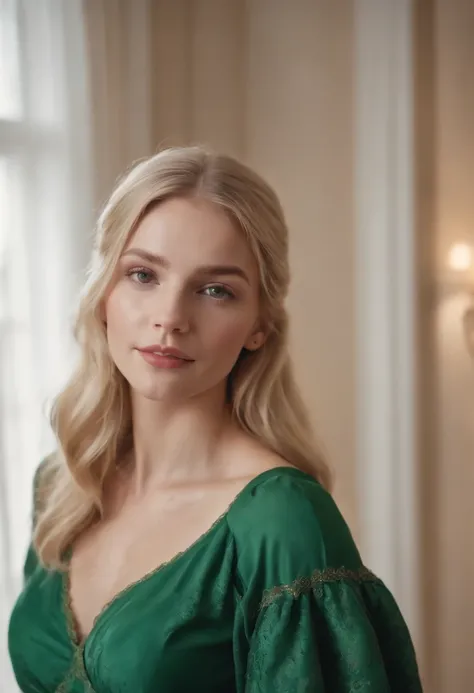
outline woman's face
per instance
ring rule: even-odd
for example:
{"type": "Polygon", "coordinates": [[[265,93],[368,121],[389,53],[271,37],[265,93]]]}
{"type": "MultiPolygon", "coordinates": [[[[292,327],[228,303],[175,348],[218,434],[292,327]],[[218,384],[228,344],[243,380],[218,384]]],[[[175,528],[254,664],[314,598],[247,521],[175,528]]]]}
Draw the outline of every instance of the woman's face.
{"type": "Polygon", "coordinates": [[[244,236],[220,207],[202,199],[173,198],[154,207],[143,219],[129,241],[119,261],[113,286],[105,300],[105,314],[109,347],[113,360],[134,391],[151,400],[186,399],[220,387],[225,392],[225,382],[243,347],[253,350],[262,345],[264,338],[259,319],[259,284],[258,267],[244,236]],[[155,352],[167,347],[178,349],[187,360],[172,359],[141,351],[151,346],[155,352]]]}

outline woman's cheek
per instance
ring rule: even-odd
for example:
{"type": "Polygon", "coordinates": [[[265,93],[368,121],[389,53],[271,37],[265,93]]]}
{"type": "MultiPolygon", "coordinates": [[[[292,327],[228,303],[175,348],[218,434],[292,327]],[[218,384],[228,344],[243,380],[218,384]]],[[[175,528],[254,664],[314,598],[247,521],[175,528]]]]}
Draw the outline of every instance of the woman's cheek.
{"type": "Polygon", "coordinates": [[[127,326],[136,321],[144,311],[143,301],[138,300],[122,285],[118,285],[114,291],[110,296],[108,302],[108,310],[114,322],[117,326],[127,326]]]}
{"type": "Polygon", "coordinates": [[[234,316],[232,320],[226,321],[226,325],[221,325],[219,329],[215,329],[212,341],[222,349],[223,349],[239,353],[246,340],[251,327],[248,320],[248,316],[243,319],[239,319],[234,316]]]}

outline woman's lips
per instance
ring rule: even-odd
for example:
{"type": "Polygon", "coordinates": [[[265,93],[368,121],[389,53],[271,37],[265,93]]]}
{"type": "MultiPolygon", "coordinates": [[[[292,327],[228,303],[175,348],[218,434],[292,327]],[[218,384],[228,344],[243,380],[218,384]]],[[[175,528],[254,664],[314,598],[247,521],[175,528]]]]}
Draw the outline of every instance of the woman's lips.
{"type": "Polygon", "coordinates": [[[188,366],[194,361],[170,354],[165,354],[158,352],[139,350],[145,361],[154,367],[168,369],[176,369],[188,366]]]}

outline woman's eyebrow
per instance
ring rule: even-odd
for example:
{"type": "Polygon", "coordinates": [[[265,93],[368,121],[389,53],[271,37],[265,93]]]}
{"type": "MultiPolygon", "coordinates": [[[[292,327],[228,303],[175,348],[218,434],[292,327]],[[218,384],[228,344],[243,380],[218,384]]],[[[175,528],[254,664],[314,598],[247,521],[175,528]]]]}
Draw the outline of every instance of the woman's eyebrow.
{"type": "MultiPolygon", "coordinates": [[[[250,282],[248,275],[242,268],[236,265],[206,265],[196,268],[196,274],[211,276],[237,276],[241,278],[249,284],[250,282]]],[[[169,270],[170,262],[162,256],[155,254],[143,249],[137,248],[131,248],[123,253],[123,257],[129,255],[135,255],[151,263],[169,270]]]]}
{"type": "Polygon", "coordinates": [[[159,255],[155,254],[143,249],[137,248],[131,248],[123,253],[122,257],[129,255],[134,255],[138,256],[147,261],[151,263],[168,269],[170,265],[169,261],[165,258],[159,255]]]}
{"type": "Polygon", "coordinates": [[[245,271],[241,267],[234,265],[208,265],[197,268],[196,272],[203,275],[214,276],[237,276],[241,278],[249,284],[250,284],[249,278],[245,271]]]}

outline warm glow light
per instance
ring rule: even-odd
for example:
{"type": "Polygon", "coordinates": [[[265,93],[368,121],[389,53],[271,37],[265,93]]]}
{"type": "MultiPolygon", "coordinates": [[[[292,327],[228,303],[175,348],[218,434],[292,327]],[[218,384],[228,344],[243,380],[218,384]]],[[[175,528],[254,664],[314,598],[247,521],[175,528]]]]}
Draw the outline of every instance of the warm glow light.
{"type": "Polygon", "coordinates": [[[463,243],[457,243],[452,246],[449,252],[448,259],[449,268],[460,272],[469,270],[473,263],[473,252],[470,245],[463,243]]]}

